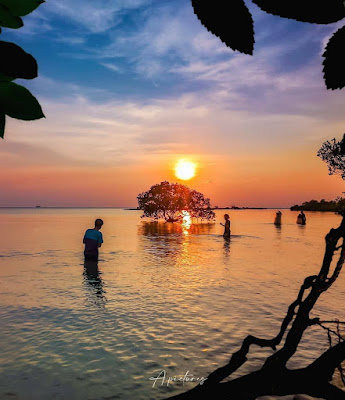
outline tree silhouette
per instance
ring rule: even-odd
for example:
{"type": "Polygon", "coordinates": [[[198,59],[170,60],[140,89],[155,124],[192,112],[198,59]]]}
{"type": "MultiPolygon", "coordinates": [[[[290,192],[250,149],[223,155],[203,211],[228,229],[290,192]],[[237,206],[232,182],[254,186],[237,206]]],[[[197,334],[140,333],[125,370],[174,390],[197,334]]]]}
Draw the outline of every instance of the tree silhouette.
{"type": "MultiPolygon", "coordinates": [[[[192,4],[195,14],[204,26],[211,32],[217,36],[229,47],[234,50],[237,50],[243,53],[252,55],[255,41],[255,34],[253,28],[253,19],[243,0],[232,0],[228,2],[221,0],[192,0],[192,4]]],[[[253,0],[254,3],[267,13],[303,22],[318,24],[329,24],[342,20],[345,16],[345,6],[343,0],[253,0]]],[[[327,45],[323,55],[324,59],[323,65],[324,79],[328,89],[342,89],[345,85],[345,59],[344,55],[345,43],[345,26],[334,33],[327,45]]]]}
{"type": "MultiPolygon", "coordinates": [[[[33,79],[37,77],[38,73],[37,63],[33,56],[25,52],[22,48],[11,42],[0,41],[0,137],[3,138],[5,131],[6,115],[13,118],[23,120],[36,120],[44,117],[42,109],[36,98],[24,87],[13,82],[16,79],[33,79]]],[[[43,0],[0,0],[0,34],[1,32],[1,27],[13,29],[19,29],[24,25],[22,17],[30,13],[43,3],[43,0]]]]}
{"type": "Polygon", "coordinates": [[[203,220],[210,220],[214,218],[215,214],[211,209],[210,204],[210,200],[201,193],[191,189],[184,185],[177,183],[170,183],[165,181],[151,187],[148,191],[142,193],[137,196],[139,207],[139,209],[143,210],[143,217],[148,217],[156,219],[162,218],[169,222],[179,222],[183,217],[183,211],[188,212],[192,218],[197,218],[203,220]]]}
{"type": "Polygon", "coordinates": [[[338,142],[335,138],[330,141],[326,141],[322,146],[318,152],[318,156],[327,164],[329,171],[329,175],[340,175],[345,180],[345,134],[342,140],[338,142]]]}
{"type": "Polygon", "coordinates": [[[299,210],[308,211],[314,211],[337,212],[341,212],[345,211],[345,198],[339,196],[334,200],[328,201],[324,199],[319,200],[321,201],[313,200],[305,202],[300,205],[296,205],[289,208],[293,211],[301,211],[299,210]]]}

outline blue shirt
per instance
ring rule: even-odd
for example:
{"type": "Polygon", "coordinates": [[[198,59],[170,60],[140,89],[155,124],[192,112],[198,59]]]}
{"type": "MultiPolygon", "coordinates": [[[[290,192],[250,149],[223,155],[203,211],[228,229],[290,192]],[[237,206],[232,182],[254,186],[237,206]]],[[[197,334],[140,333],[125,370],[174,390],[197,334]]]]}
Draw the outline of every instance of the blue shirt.
{"type": "Polygon", "coordinates": [[[101,232],[97,230],[93,229],[89,229],[85,232],[84,239],[85,247],[84,254],[85,256],[98,257],[98,252],[99,244],[103,243],[103,237],[101,232]]]}

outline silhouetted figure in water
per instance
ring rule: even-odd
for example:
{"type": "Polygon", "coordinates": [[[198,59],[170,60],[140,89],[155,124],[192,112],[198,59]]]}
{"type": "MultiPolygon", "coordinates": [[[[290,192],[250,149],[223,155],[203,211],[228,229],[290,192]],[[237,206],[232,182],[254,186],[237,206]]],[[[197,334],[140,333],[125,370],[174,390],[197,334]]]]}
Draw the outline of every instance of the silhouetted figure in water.
{"type": "Polygon", "coordinates": [[[228,214],[225,214],[224,216],[225,224],[220,223],[222,224],[221,225],[225,227],[224,233],[223,235],[224,239],[230,239],[231,234],[230,225],[230,218],[228,214]]]}
{"type": "Polygon", "coordinates": [[[276,213],[276,215],[274,223],[277,226],[281,226],[282,222],[282,214],[280,210],[276,213]]]}
{"type": "Polygon", "coordinates": [[[86,261],[98,261],[99,249],[102,245],[103,241],[103,237],[100,231],[103,224],[103,220],[97,218],[95,222],[95,227],[92,229],[88,229],[85,233],[83,241],[85,245],[84,255],[86,261]]]}
{"type": "Polygon", "coordinates": [[[305,216],[303,209],[299,215],[298,214],[297,220],[297,224],[304,225],[306,225],[306,214],[305,216]]]}

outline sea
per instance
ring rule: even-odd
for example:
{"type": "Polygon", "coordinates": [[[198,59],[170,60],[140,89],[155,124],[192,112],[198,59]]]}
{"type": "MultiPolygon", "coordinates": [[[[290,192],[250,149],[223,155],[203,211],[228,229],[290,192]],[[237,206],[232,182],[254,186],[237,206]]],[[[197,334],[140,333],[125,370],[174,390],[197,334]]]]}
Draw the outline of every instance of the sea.
{"type": "MultiPolygon", "coordinates": [[[[273,225],[276,210],[227,210],[231,220],[231,241],[224,241],[222,225],[224,210],[216,210],[216,220],[211,223],[190,220],[187,215],[182,223],[155,222],[141,218],[141,211],[104,208],[42,208],[31,209],[0,208],[0,323],[1,327],[0,376],[0,399],[20,399],[159,400],[190,389],[215,369],[226,364],[248,334],[270,339],[277,334],[288,307],[295,299],[306,276],[317,274],[322,262],[327,231],[341,223],[341,217],[333,213],[307,213],[307,226],[296,225],[297,212],[282,210],[282,227],[273,225]],[[92,227],[96,217],[104,220],[102,231],[104,240],[98,265],[84,264],[82,240],[85,230],[92,227]]],[[[292,368],[305,367],[329,347],[326,331],[316,326],[307,331],[295,355],[288,364],[292,368]]],[[[311,316],[329,320],[337,318],[345,320],[345,272],[330,290],[322,295],[311,316]]],[[[235,377],[259,368],[273,350],[254,347],[250,350],[248,362],[236,372],[235,377]]]]}

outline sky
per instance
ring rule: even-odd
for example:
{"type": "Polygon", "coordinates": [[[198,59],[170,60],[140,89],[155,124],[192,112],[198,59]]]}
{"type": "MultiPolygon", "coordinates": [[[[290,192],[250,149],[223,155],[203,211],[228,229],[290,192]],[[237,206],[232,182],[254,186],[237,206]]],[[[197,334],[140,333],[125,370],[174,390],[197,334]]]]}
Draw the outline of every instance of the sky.
{"type": "Polygon", "coordinates": [[[41,103],[46,119],[30,122],[8,119],[5,140],[0,141],[0,206],[136,206],[136,196],[161,180],[178,181],[173,172],[174,165],[182,157],[198,164],[196,176],[187,185],[209,196],[213,205],[224,206],[287,207],[312,199],[333,199],[345,190],[342,178],[328,175],[327,166],[315,155],[323,142],[335,137],[340,139],[345,131],[344,117],[345,91],[327,91],[322,78],[322,52],[328,40],[341,23],[324,26],[301,23],[268,15],[247,1],[255,21],[256,43],[253,57],[232,51],[202,26],[194,14],[190,1],[170,0],[47,0],[39,9],[24,18],[24,28],[15,31],[3,28],[2,40],[13,41],[35,56],[39,65],[39,78],[31,81],[17,81],[31,90],[41,103]]]}

